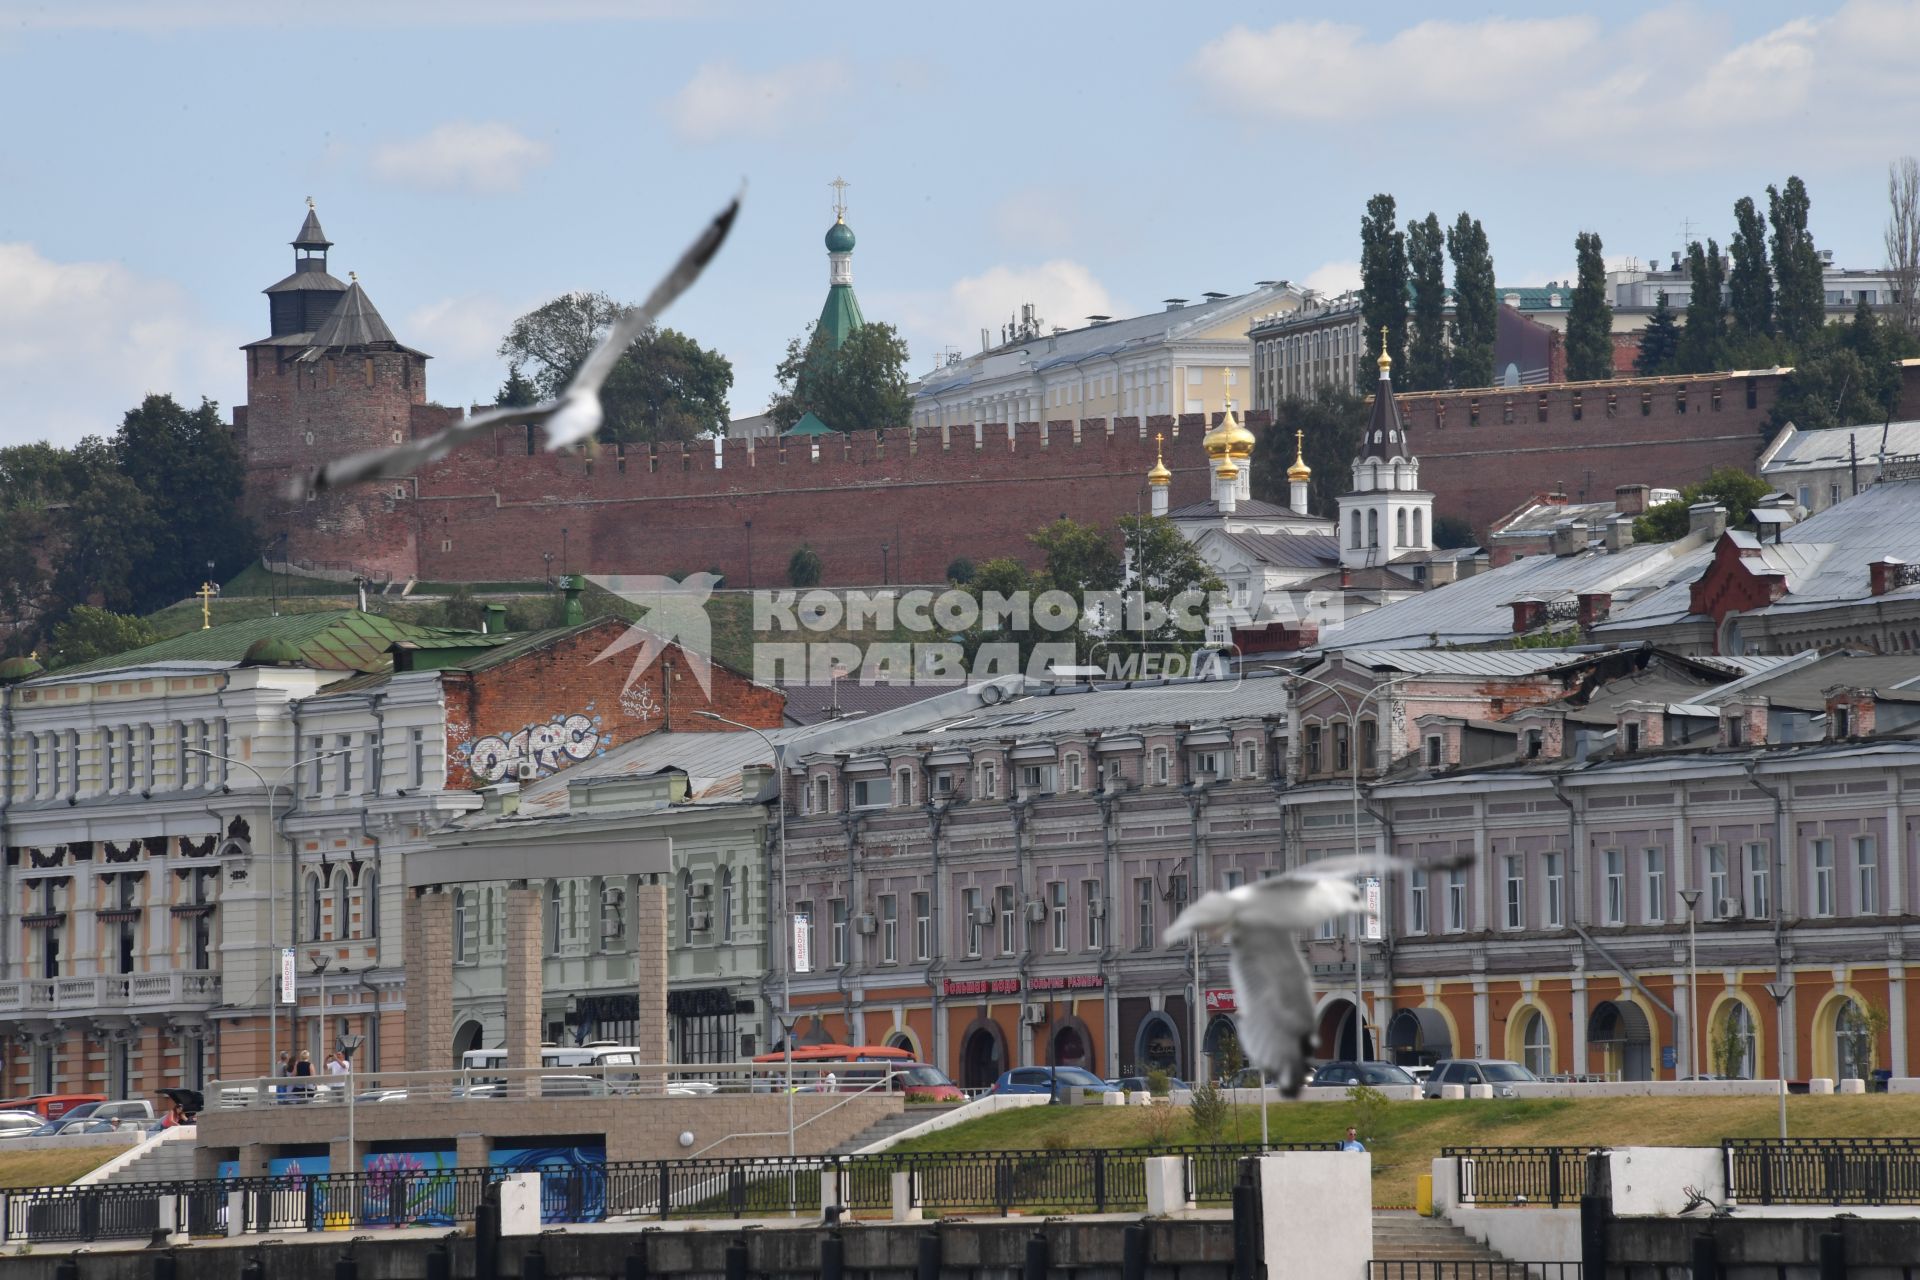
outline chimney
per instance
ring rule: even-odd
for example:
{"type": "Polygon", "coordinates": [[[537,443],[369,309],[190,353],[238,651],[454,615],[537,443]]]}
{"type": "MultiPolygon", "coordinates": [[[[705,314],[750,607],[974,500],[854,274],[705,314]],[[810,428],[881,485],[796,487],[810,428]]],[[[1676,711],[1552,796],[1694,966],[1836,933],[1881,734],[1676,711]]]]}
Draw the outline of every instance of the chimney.
{"type": "Polygon", "coordinates": [[[1648,497],[1651,486],[1644,484],[1628,484],[1615,487],[1615,506],[1618,513],[1624,515],[1637,515],[1644,514],[1648,507],[1648,497]]]}
{"type": "Polygon", "coordinates": [[[485,606],[484,614],[483,631],[488,635],[503,634],[508,630],[507,621],[507,609],[504,604],[490,603],[485,606]]]}
{"type": "Polygon", "coordinates": [[[772,798],[777,792],[775,769],[771,764],[750,764],[742,767],[740,772],[742,800],[748,803],[763,802],[772,798]]]}
{"type": "Polygon", "coordinates": [[[1634,517],[1627,515],[1619,515],[1608,521],[1603,532],[1604,545],[1609,552],[1619,552],[1629,548],[1634,544],[1634,517]]]}
{"type": "MultiPolygon", "coordinates": [[[[564,617],[564,625],[572,626],[584,622],[584,613],[581,602],[581,595],[584,589],[584,578],[580,575],[569,575],[563,579],[563,593],[565,602],[564,617]]],[[[1724,528],[1724,511],[1722,523],[1724,528]]]]}
{"type": "Polygon", "coordinates": [[[1551,553],[1557,557],[1571,556],[1587,550],[1588,540],[1588,526],[1584,519],[1577,518],[1557,522],[1550,535],[1549,546],[1551,553]]]}
{"type": "Polygon", "coordinates": [[[1704,534],[1707,541],[1714,541],[1727,531],[1728,519],[1727,508],[1712,500],[1692,504],[1688,509],[1689,523],[1689,534],[1704,534]]]}
{"type": "Polygon", "coordinates": [[[1877,598],[1899,588],[1900,569],[1904,567],[1904,562],[1892,556],[1887,556],[1869,564],[1870,594],[1877,598]]]}
{"type": "Polygon", "coordinates": [[[1340,571],[1340,585],[1343,590],[1352,587],[1352,575],[1350,566],[1342,564],[1340,571]]]}
{"type": "Polygon", "coordinates": [[[483,812],[490,816],[510,816],[518,812],[520,799],[518,782],[503,782],[482,788],[483,812]]]}
{"type": "Polygon", "coordinates": [[[1544,619],[1546,606],[1544,601],[1532,598],[1522,598],[1508,603],[1513,612],[1512,633],[1523,634],[1536,628],[1544,619]]]}
{"type": "Polygon", "coordinates": [[[1596,591],[1579,593],[1577,597],[1578,612],[1577,616],[1579,625],[1584,631],[1606,620],[1610,612],[1611,596],[1609,592],[1596,591]]]}

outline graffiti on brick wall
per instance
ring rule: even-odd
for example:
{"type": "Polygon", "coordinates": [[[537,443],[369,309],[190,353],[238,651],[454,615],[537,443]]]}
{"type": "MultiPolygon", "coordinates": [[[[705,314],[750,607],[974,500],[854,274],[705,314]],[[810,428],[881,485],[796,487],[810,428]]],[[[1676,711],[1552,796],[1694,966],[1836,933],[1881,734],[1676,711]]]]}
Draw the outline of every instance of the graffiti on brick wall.
{"type": "Polygon", "coordinates": [[[467,767],[476,776],[490,783],[519,777],[522,772],[521,765],[530,765],[538,774],[548,774],[605,752],[612,738],[601,731],[600,716],[589,714],[594,709],[590,703],[585,713],[556,714],[548,722],[530,725],[510,735],[490,735],[477,739],[466,749],[467,767]]]}

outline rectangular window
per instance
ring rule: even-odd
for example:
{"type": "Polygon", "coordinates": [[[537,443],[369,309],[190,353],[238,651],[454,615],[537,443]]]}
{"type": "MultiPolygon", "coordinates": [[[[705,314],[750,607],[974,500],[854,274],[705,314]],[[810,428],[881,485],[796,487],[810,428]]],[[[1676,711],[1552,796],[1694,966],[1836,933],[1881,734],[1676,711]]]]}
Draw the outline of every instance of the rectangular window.
{"type": "Polygon", "coordinates": [[[1303,772],[1308,775],[1319,774],[1322,769],[1322,726],[1315,724],[1305,726],[1305,740],[1303,746],[1303,772]]]}
{"type": "Polygon", "coordinates": [[[1877,840],[1872,834],[1854,838],[1853,844],[1856,882],[1853,908],[1855,914],[1871,914],[1879,912],[1877,840]]]}
{"type": "Polygon", "coordinates": [[[1229,868],[1223,872],[1222,889],[1229,892],[1245,884],[1245,872],[1238,868],[1229,868]]]}
{"type": "Polygon", "coordinates": [[[1707,908],[1708,918],[1721,918],[1720,906],[1729,896],[1730,883],[1725,845],[1707,845],[1707,908]]]}
{"type": "Polygon", "coordinates": [[[1068,948],[1067,886],[1065,882],[1051,882],[1048,886],[1048,903],[1050,938],[1050,949],[1055,952],[1065,952],[1068,948]]]}
{"type": "Polygon", "coordinates": [[[1464,869],[1455,868],[1449,871],[1447,891],[1448,932],[1463,932],[1467,927],[1467,884],[1464,869]]]}
{"type": "Polygon", "coordinates": [[[424,729],[416,727],[409,730],[409,750],[408,783],[409,787],[420,787],[425,785],[426,756],[425,735],[424,729]]]}
{"type": "Polygon", "coordinates": [[[1440,766],[1443,758],[1443,738],[1439,735],[1429,735],[1425,740],[1426,756],[1426,763],[1429,768],[1436,768],[1440,766]]]}
{"type": "Polygon", "coordinates": [[[1618,850],[1607,850],[1603,852],[1604,872],[1604,904],[1603,923],[1610,925],[1623,924],[1625,919],[1625,900],[1626,894],[1623,852],[1618,850]]]}
{"type": "Polygon", "coordinates": [[[1083,760],[1079,755],[1072,755],[1067,758],[1068,788],[1074,791],[1082,790],[1083,782],[1083,760]]]}
{"type": "Polygon", "coordinates": [[[1015,955],[1017,935],[1017,906],[1012,885],[1000,885],[997,890],[999,937],[999,949],[1001,956],[1015,955]]]}
{"type": "Polygon", "coordinates": [[[1428,930],[1428,873],[1422,869],[1414,869],[1409,874],[1409,905],[1407,926],[1409,934],[1426,934],[1428,930]]]}
{"type": "Polygon", "coordinates": [[[994,766],[990,763],[981,763],[975,771],[975,799],[997,799],[997,780],[994,766]]]}
{"type": "Polygon", "coordinates": [[[829,812],[831,807],[830,786],[830,780],[825,776],[816,777],[813,793],[812,813],[823,814],[829,812]]]}
{"type": "Polygon", "coordinates": [[[986,922],[984,918],[988,913],[984,907],[982,890],[977,887],[970,887],[963,891],[963,897],[965,953],[968,958],[979,958],[982,952],[986,922]]]}
{"type": "Polygon", "coordinates": [[[1020,766],[1020,786],[1028,795],[1043,795],[1052,794],[1056,787],[1056,775],[1055,766],[1050,764],[1030,764],[1020,766]]]}
{"type": "Polygon", "coordinates": [[[1377,761],[1378,737],[1377,722],[1371,719],[1360,720],[1359,764],[1362,769],[1370,770],[1376,767],[1377,761]]]}
{"type": "Polygon", "coordinates": [[[1247,778],[1257,778],[1259,774],[1259,766],[1258,747],[1256,743],[1249,742],[1243,745],[1243,776],[1247,778]]]}
{"type": "Polygon", "coordinates": [[[1507,855],[1504,860],[1505,875],[1504,879],[1505,895],[1505,928],[1512,930],[1525,928],[1525,899],[1524,858],[1520,855],[1507,855]]]}
{"type": "Polygon", "coordinates": [[[1136,949],[1146,949],[1151,947],[1155,938],[1156,899],[1155,881],[1150,877],[1135,879],[1136,893],[1136,949]]]}
{"type": "Polygon", "coordinates": [[[1104,900],[1102,896],[1102,886],[1100,880],[1085,880],[1082,884],[1086,915],[1085,926],[1085,946],[1088,951],[1097,951],[1103,947],[1104,900]]]}
{"type": "Polygon", "coordinates": [[[1351,765],[1350,725],[1345,721],[1338,721],[1333,726],[1333,737],[1334,771],[1341,773],[1349,772],[1351,765]]]}
{"type": "Polygon", "coordinates": [[[1663,923],[1666,918],[1666,881],[1664,851],[1656,848],[1644,849],[1644,918],[1647,923],[1663,923]]]}
{"type": "Polygon", "coordinates": [[[930,894],[926,892],[914,892],[911,899],[914,916],[915,940],[915,955],[917,960],[926,961],[932,958],[932,924],[930,894]]]}
{"type": "Polygon", "coordinates": [[[1192,753],[1190,761],[1190,777],[1218,777],[1220,772],[1218,753],[1210,751],[1192,753]]]}
{"type": "Polygon", "coordinates": [[[1154,762],[1155,778],[1158,784],[1164,785],[1169,782],[1169,760],[1168,753],[1163,749],[1154,751],[1154,762]]]}
{"type": "Polygon", "coordinates": [[[1767,918],[1770,913],[1768,870],[1769,850],[1765,844],[1756,842],[1745,845],[1748,891],[1745,911],[1750,918],[1767,918]]]}
{"type": "Polygon", "coordinates": [[[892,792],[890,782],[887,778],[864,778],[854,780],[851,784],[851,806],[856,809],[864,809],[884,807],[890,803],[892,792]]]}
{"type": "Polygon", "coordinates": [[[897,961],[898,908],[896,895],[883,895],[879,900],[879,917],[881,964],[893,964],[897,961]]]}
{"type": "Polygon", "coordinates": [[[912,770],[907,768],[902,768],[896,772],[894,781],[893,802],[901,807],[913,804],[912,770]]]}
{"type": "Polygon", "coordinates": [[[352,793],[353,781],[353,756],[351,750],[351,736],[347,734],[338,734],[335,740],[336,762],[337,770],[336,779],[337,783],[336,794],[345,796],[352,793]]]}
{"type": "Polygon", "coordinates": [[[1563,928],[1565,924],[1564,911],[1564,888],[1562,868],[1562,855],[1556,852],[1542,854],[1542,863],[1544,883],[1544,923],[1547,928],[1563,928]]]}
{"type": "Polygon", "coordinates": [[[835,967],[842,967],[847,963],[848,945],[847,931],[848,919],[848,903],[842,899],[831,899],[829,903],[830,921],[830,964],[835,967]]]}
{"type": "Polygon", "coordinates": [[[1813,915],[1821,917],[1829,917],[1835,914],[1836,905],[1835,898],[1834,859],[1833,840],[1823,838],[1813,841],[1813,915]]]}

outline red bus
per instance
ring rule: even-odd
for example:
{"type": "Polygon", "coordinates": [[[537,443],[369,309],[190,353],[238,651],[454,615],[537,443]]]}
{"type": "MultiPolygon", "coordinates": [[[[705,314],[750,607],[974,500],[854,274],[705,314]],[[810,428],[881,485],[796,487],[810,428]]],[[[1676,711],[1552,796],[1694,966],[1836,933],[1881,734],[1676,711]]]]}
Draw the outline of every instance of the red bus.
{"type": "MultiPolygon", "coordinates": [[[[834,1072],[836,1088],[845,1090],[850,1082],[856,1085],[871,1082],[879,1077],[875,1070],[859,1071],[860,1064],[882,1064],[896,1072],[894,1084],[910,1100],[941,1102],[964,1101],[965,1095],[940,1069],[916,1061],[910,1051],[889,1046],[867,1045],[817,1044],[793,1047],[791,1063],[817,1068],[822,1065],[847,1064],[852,1070],[834,1072]]],[[[785,1050],[755,1056],[752,1062],[773,1067],[783,1066],[789,1059],[785,1050]]],[[[809,1082],[820,1078],[816,1069],[808,1073],[809,1082]]]]}

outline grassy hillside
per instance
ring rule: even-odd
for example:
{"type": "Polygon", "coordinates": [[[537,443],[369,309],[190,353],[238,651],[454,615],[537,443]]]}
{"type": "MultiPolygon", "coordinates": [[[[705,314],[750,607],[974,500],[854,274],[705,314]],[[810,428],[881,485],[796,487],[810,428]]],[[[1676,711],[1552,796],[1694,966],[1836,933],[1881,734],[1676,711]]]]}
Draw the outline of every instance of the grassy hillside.
{"type": "MultiPolygon", "coordinates": [[[[1414,1203],[1415,1180],[1445,1146],[1590,1145],[1717,1146],[1722,1139],[1778,1136],[1778,1099],[1621,1098],[1391,1103],[1369,1124],[1349,1101],[1285,1103],[1269,1107],[1269,1137],[1274,1142],[1338,1141],[1349,1124],[1359,1124],[1372,1155],[1376,1206],[1408,1206],[1414,1203]]],[[[1120,1147],[1201,1141],[1181,1109],[1180,1121],[1163,1137],[1147,1108],[1049,1107],[1004,1112],[900,1145],[896,1151],[991,1152],[1010,1149],[1120,1147]]],[[[1789,1101],[1789,1133],[1797,1137],[1920,1136],[1920,1095],[1793,1097],[1789,1101]]],[[[1258,1142],[1261,1128],[1257,1106],[1236,1107],[1224,1141],[1258,1142]]]]}
{"type": "Polygon", "coordinates": [[[0,1148],[0,1189],[9,1188],[66,1185],[121,1154],[126,1148],[119,1146],[78,1146],[70,1149],[57,1148],[28,1151],[7,1151],[0,1148]]]}

